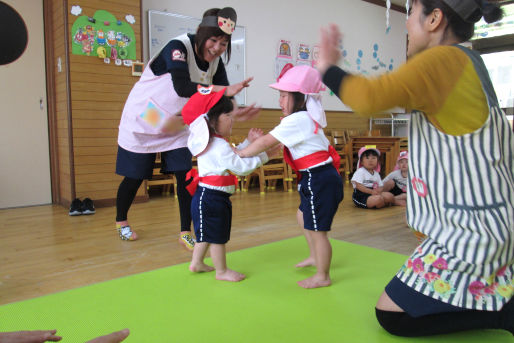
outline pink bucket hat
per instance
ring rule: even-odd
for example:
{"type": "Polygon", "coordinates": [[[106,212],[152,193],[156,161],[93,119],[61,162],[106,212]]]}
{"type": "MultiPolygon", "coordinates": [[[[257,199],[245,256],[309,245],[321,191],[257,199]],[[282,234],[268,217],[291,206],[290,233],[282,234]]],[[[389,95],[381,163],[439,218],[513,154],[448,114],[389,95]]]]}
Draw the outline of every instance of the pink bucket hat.
{"type": "Polygon", "coordinates": [[[203,152],[207,146],[210,138],[206,115],[211,108],[219,102],[225,92],[226,88],[225,88],[218,92],[212,91],[212,86],[210,87],[198,87],[198,92],[193,95],[184,106],[181,112],[185,123],[189,125],[190,133],[188,138],[187,145],[193,156],[196,156],[203,152]]]}
{"type": "Polygon", "coordinates": [[[289,69],[279,78],[277,82],[270,85],[270,87],[279,90],[290,92],[299,92],[307,95],[319,93],[322,87],[321,77],[318,71],[310,66],[306,65],[298,65],[300,66],[295,66],[289,69]]]}
{"type": "MultiPolygon", "coordinates": [[[[375,151],[378,155],[379,156],[381,155],[380,151],[373,145],[368,145],[359,149],[358,154],[358,163],[357,168],[363,167],[362,166],[361,161],[361,157],[364,152],[371,150],[375,151]]],[[[374,170],[378,172],[380,172],[381,168],[379,163],[377,163],[377,165],[374,170]]]]}
{"type": "Polygon", "coordinates": [[[403,159],[407,159],[408,161],[408,151],[401,151],[399,155],[398,156],[394,170],[398,170],[401,168],[398,166],[398,162],[403,159]]]}
{"type": "Polygon", "coordinates": [[[398,156],[397,160],[397,164],[401,159],[407,159],[408,161],[408,151],[401,151],[398,156]]]}
{"type": "Polygon", "coordinates": [[[323,128],[327,126],[326,116],[321,104],[321,97],[319,93],[323,86],[320,73],[312,67],[307,65],[301,65],[286,69],[279,77],[276,83],[271,84],[270,87],[281,91],[294,92],[299,92],[306,95],[306,105],[307,111],[310,117],[323,128]]]}

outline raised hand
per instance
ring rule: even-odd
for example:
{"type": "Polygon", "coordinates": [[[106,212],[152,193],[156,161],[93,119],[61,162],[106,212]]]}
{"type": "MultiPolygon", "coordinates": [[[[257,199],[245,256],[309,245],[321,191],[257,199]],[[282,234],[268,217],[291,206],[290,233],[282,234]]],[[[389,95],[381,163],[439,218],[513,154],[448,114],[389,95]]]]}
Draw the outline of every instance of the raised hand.
{"type": "Polygon", "coordinates": [[[337,25],[333,24],[329,24],[328,28],[321,28],[320,31],[321,36],[320,43],[319,58],[317,62],[316,67],[322,75],[332,65],[336,65],[341,57],[341,53],[340,46],[342,38],[342,35],[337,25]]]}
{"type": "Polygon", "coordinates": [[[261,108],[255,106],[257,105],[253,104],[252,105],[235,109],[234,113],[234,117],[233,117],[235,121],[246,121],[254,119],[256,119],[258,116],[261,108]]]}
{"type": "Polygon", "coordinates": [[[224,95],[231,97],[229,96],[233,96],[237,94],[243,89],[250,86],[250,83],[253,79],[253,77],[249,77],[251,78],[246,79],[239,83],[237,83],[229,86],[228,85],[224,95]]]}

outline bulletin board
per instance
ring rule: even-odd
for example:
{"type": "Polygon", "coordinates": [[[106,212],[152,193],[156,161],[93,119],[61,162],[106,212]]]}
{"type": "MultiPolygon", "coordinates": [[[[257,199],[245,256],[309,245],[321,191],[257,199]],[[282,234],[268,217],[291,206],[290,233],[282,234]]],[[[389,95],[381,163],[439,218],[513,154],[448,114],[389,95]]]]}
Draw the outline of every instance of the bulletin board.
{"type": "MultiPolygon", "coordinates": [[[[165,45],[172,39],[185,33],[195,33],[197,28],[202,19],[177,14],[153,10],[148,10],[149,58],[153,57],[165,45]]],[[[236,24],[236,28],[232,34],[230,62],[227,65],[225,55],[221,56],[227,72],[227,76],[230,84],[237,83],[245,79],[245,28],[236,24]]],[[[235,97],[236,101],[241,105],[246,105],[246,88],[235,97]]]]}

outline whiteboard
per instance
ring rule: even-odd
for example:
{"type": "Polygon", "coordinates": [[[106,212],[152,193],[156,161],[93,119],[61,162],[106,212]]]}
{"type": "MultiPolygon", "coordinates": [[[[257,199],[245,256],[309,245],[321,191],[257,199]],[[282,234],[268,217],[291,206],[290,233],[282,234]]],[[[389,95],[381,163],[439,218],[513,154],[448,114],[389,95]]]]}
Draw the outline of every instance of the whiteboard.
{"type": "MultiPolygon", "coordinates": [[[[185,33],[189,33],[194,34],[202,19],[183,15],[153,10],[148,10],[149,56],[152,57],[156,54],[172,39],[185,33]]],[[[230,84],[238,83],[244,80],[246,75],[245,60],[245,28],[241,26],[237,25],[232,35],[231,44],[231,55],[229,63],[225,65],[228,79],[230,84]]],[[[234,97],[239,105],[246,105],[246,88],[234,97]]],[[[222,57],[223,61],[226,62],[225,53],[222,57]]]]}

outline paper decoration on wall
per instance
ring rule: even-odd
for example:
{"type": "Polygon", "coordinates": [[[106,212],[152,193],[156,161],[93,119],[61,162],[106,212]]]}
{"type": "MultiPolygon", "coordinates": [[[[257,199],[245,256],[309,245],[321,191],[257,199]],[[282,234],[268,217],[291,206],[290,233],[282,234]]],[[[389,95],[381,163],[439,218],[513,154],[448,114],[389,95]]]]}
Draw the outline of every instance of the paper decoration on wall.
{"type": "Polygon", "coordinates": [[[292,56],[291,45],[290,41],[286,40],[280,40],[278,46],[277,52],[277,56],[275,62],[275,78],[278,78],[280,74],[284,68],[287,64],[293,64],[293,60],[292,56]]]}
{"type": "Polygon", "coordinates": [[[317,63],[319,59],[319,54],[320,48],[318,45],[314,45],[312,49],[312,56],[311,65],[312,67],[316,67],[317,63]]]}
{"type": "Polygon", "coordinates": [[[132,15],[126,15],[125,19],[128,23],[133,24],[136,22],[134,16],[132,15]]]}
{"type": "Polygon", "coordinates": [[[296,56],[296,65],[311,65],[311,49],[309,45],[303,43],[299,43],[298,48],[298,50],[296,56]]]}
{"type": "Polygon", "coordinates": [[[78,15],[82,13],[80,6],[72,6],[72,14],[78,16],[72,26],[72,53],[79,55],[96,56],[103,59],[110,58],[115,61],[115,65],[122,65],[121,59],[136,60],[136,41],[134,31],[128,23],[119,21],[116,17],[107,11],[103,10],[97,10],[92,18],[85,15],[78,15]],[[98,49],[101,47],[105,49],[98,49]]]}
{"type": "Polygon", "coordinates": [[[82,12],[82,8],[80,6],[76,5],[74,6],[72,6],[71,11],[70,11],[72,15],[79,16],[82,12]]]}
{"type": "Polygon", "coordinates": [[[390,25],[390,14],[391,2],[392,1],[388,0],[386,2],[386,34],[388,34],[390,30],[391,26],[390,25]]]}
{"type": "Polygon", "coordinates": [[[387,71],[392,71],[394,68],[394,59],[392,58],[387,62],[386,62],[380,58],[378,42],[372,45],[371,55],[374,60],[370,61],[368,56],[361,48],[357,52],[357,57],[355,60],[355,64],[351,64],[351,59],[347,58],[349,53],[345,50],[343,50],[343,62],[346,68],[354,72],[356,71],[362,74],[369,75],[370,71],[367,70],[365,66],[369,66],[375,73],[381,69],[387,71]],[[365,60],[368,63],[364,63],[365,60]]]}

